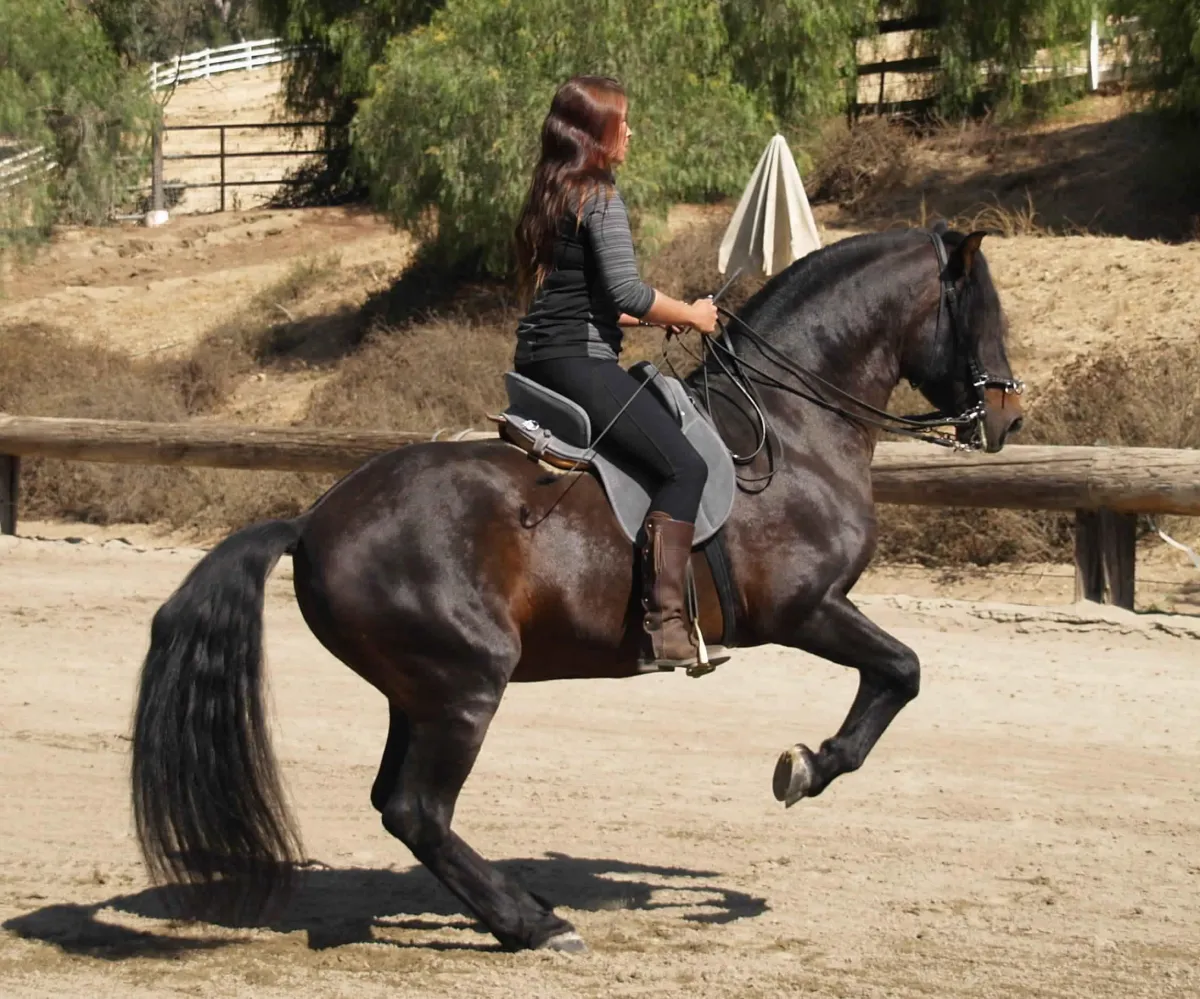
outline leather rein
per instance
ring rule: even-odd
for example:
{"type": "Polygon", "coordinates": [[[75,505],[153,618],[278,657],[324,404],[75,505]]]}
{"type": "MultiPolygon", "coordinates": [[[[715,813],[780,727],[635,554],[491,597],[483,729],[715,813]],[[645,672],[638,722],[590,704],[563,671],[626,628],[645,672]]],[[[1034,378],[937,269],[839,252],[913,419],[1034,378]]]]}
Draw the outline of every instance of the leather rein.
{"type": "MultiPolygon", "coordinates": [[[[999,389],[1006,393],[1020,394],[1025,387],[1019,379],[994,377],[987,372],[980,356],[978,340],[970,338],[961,314],[960,291],[949,276],[947,251],[939,232],[929,233],[938,260],[940,293],[935,333],[941,327],[943,314],[948,315],[957,351],[966,358],[974,402],[960,414],[950,414],[940,410],[916,416],[898,416],[862,400],[819,375],[789,359],[743,319],[719,305],[719,312],[731,322],[736,322],[762,355],[789,374],[799,384],[790,384],[737,354],[724,322],[719,321],[720,338],[703,337],[704,355],[702,362],[704,402],[711,417],[712,410],[708,380],[709,358],[713,360],[751,405],[757,417],[756,446],[751,455],[732,455],[737,464],[749,464],[767,445],[771,430],[754,387],[755,383],[779,389],[843,417],[889,433],[963,451],[979,450],[985,446],[986,389],[999,389]],[[943,427],[973,427],[973,433],[964,443],[955,435],[939,431],[943,427]]],[[[714,296],[714,300],[728,288],[732,280],[714,296]]]]}

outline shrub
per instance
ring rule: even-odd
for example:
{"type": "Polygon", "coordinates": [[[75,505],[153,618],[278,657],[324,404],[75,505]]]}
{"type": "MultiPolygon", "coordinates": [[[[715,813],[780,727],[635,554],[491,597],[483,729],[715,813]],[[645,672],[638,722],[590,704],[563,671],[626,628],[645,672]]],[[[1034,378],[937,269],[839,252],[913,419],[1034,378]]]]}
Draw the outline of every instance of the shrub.
{"type": "Polygon", "coordinates": [[[915,138],[903,122],[881,117],[862,118],[851,127],[831,124],[826,127],[815,172],[810,176],[809,186],[814,201],[832,201],[845,208],[853,208],[878,200],[905,181],[912,161],[915,138]]]}
{"type": "Polygon", "coordinates": [[[1166,102],[1194,116],[1200,116],[1200,7],[1192,0],[1113,0],[1113,12],[1126,17],[1137,17],[1139,31],[1134,37],[1135,64],[1141,75],[1163,90],[1166,102]]]}
{"type": "Polygon", "coordinates": [[[736,78],[753,92],[764,96],[780,119],[798,119],[813,115],[837,114],[843,110],[855,87],[855,39],[871,31],[880,6],[873,0],[725,0],[722,5],[736,78]]]}
{"type": "Polygon", "coordinates": [[[106,220],[113,207],[128,200],[127,188],[141,178],[148,157],[147,135],[157,112],[139,71],[122,68],[100,25],[88,10],[61,0],[0,0],[0,135],[10,138],[18,149],[42,145],[50,150],[58,167],[0,195],[0,248],[32,233],[44,232],[53,220],[93,223],[106,220]]]}
{"type": "Polygon", "coordinates": [[[751,94],[734,80],[719,3],[714,0],[659,0],[655,2],[565,5],[549,0],[497,4],[487,0],[452,0],[425,26],[394,40],[354,123],[353,142],[372,184],[376,202],[399,223],[413,229],[452,260],[477,254],[481,269],[501,274],[509,269],[512,228],[526,192],[544,117],[557,84],[576,73],[589,72],[621,76],[630,91],[630,123],[636,135],[628,166],[622,173],[622,190],[633,208],[656,209],[678,200],[696,200],[740,190],[769,132],[769,124],[751,94]]]}

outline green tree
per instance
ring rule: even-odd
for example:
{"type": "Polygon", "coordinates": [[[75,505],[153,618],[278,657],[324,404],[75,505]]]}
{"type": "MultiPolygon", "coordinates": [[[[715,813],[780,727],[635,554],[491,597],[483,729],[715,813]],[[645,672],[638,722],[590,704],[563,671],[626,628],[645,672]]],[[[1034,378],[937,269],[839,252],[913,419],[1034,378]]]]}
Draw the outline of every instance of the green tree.
{"type": "Polygon", "coordinates": [[[1148,81],[1160,89],[1160,101],[1194,116],[1200,116],[1200,0],[1112,0],[1113,12],[1121,16],[1138,18],[1138,27],[1134,42],[1137,64],[1148,81]]]}
{"type": "Polygon", "coordinates": [[[879,4],[876,0],[723,0],[722,11],[728,32],[734,77],[752,91],[766,96],[776,115],[785,120],[811,115],[842,112],[853,93],[856,39],[872,32],[879,4]]]}
{"type": "Polygon", "coordinates": [[[1016,109],[1026,101],[1029,86],[1021,71],[1034,65],[1039,52],[1048,57],[1049,81],[1053,86],[1062,80],[1057,71],[1079,59],[1080,47],[1086,42],[1089,24],[1099,5],[1096,0],[917,0],[900,8],[904,13],[938,16],[941,24],[932,37],[941,55],[942,73],[940,87],[944,112],[958,113],[970,108],[985,91],[991,100],[1016,109]]]}
{"type": "Polygon", "coordinates": [[[217,47],[263,34],[267,31],[259,16],[257,0],[88,0],[87,6],[99,21],[110,41],[124,62],[131,64],[165,60],[180,54],[208,47],[217,47]]]}
{"type": "Polygon", "coordinates": [[[1,241],[12,239],[17,231],[37,232],[56,219],[95,223],[107,218],[113,206],[126,200],[128,187],[142,178],[145,167],[146,140],[157,110],[147,90],[143,73],[123,68],[96,17],[64,0],[0,0],[0,143],[14,150],[44,145],[51,153],[58,167],[0,195],[1,241]]]}
{"type": "Polygon", "coordinates": [[[512,227],[523,200],[537,149],[541,125],[556,85],[576,73],[610,74],[623,80],[629,92],[634,145],[621,179],[623,193],[634,208],[656,209],[672,201],[732,193],[741,187],[773,124],[755,97],[734,80],[721,6],[714,0],[607,0],[603,3],[566,5],[557,0],[452,0],[426,26],[393,40],[354,121],[353,143],[378,205],[399,222],[428,237],[439,252],[456,261],[477,253],[482,266],[497,273],[508,268],[512,227]]]}
{"type": "Polygon", "coordinates": [[[391,39],[427,22],[442,0],[367,0],[361,4],[344,0],[257,0],[258,17],[274,32],[299,48],[295,58],[287,64],[285,83],[287,105],[299,115],[324,114],[348,123],[358,100],[367,93],[371,68],[381,61],[391,39]]]}
{"type": "Polygon", "coordinates": [[[367,186],[352,162],[348,131],[360,101],[368,91],[372,67],[381,62],[391,39],[427,22],[442,0],[368,0],[359,4],[343,0],[256,0],[256,11],[264,26],[296,47],[295,56],[284,65],[284,95],[286,107],[299,118],[324,118],[331,123],[328,135],[328,154],[322,167],[308,176],[306,186],[295,191],[298,197],[362,196],[367,186]]]}

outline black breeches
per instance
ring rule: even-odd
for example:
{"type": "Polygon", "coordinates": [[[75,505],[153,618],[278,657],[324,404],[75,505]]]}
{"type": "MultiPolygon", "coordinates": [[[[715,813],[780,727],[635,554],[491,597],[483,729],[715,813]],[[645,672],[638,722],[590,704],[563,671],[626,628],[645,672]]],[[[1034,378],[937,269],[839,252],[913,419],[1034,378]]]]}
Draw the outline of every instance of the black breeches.
{"type": "MultiPolygon", "coordinates": [[[[629,456],[658,478],[659,485],[651,500],[651,509],[667,513],[672,519],[694,523],[708,474],[706,464],[662,405],[646,389],[637,395],[609,430],[602,444],[629,456]]],[[[570,357],[537,361],[520,366],[519,373],[574,401],[588,413],[594,435],[600,434],[642,385],[615,361],[584,357],[570,357]]]]}

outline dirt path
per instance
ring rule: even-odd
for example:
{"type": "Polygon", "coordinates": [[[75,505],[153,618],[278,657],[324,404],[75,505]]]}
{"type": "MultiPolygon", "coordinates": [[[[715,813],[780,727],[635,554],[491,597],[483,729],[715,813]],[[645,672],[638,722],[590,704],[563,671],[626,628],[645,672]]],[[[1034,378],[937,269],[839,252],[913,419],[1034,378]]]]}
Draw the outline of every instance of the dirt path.
{"type": "Polygon", "coordinates": [[[584,996],[1191,997],[1200,992],[1200,797],[1194,776],[1200,763],[1200,630],[1195,619],[865,595],[867,612],[922,653],[926,685],[864,767],[821,798],[785,812],[770,799],[769,778],[775,754],[797,738],[815,742],[834,731],[853,692],[852,674],[774,647],[747,653],[702,682],[669,675],[630,682],[561,683],[511,690],[460,805],[457,828],[470,842],[560,905],[593,947],[586,957],[500,953],[382,830],[366,799],[386,727],[382,699],[321,649],[299,620],[283,564],[268,591],[267,628],[279,753],[314,867],[294,905],[272,926],[248,929],[176,925],[162,918],[159,895],[148,889],[133,847],[125,787],[131,695],[150,615],[197,557],[194,551],[4,539],[0,541],[0,755],[0,992],[14,999],[38,996],[584,996]]]}

